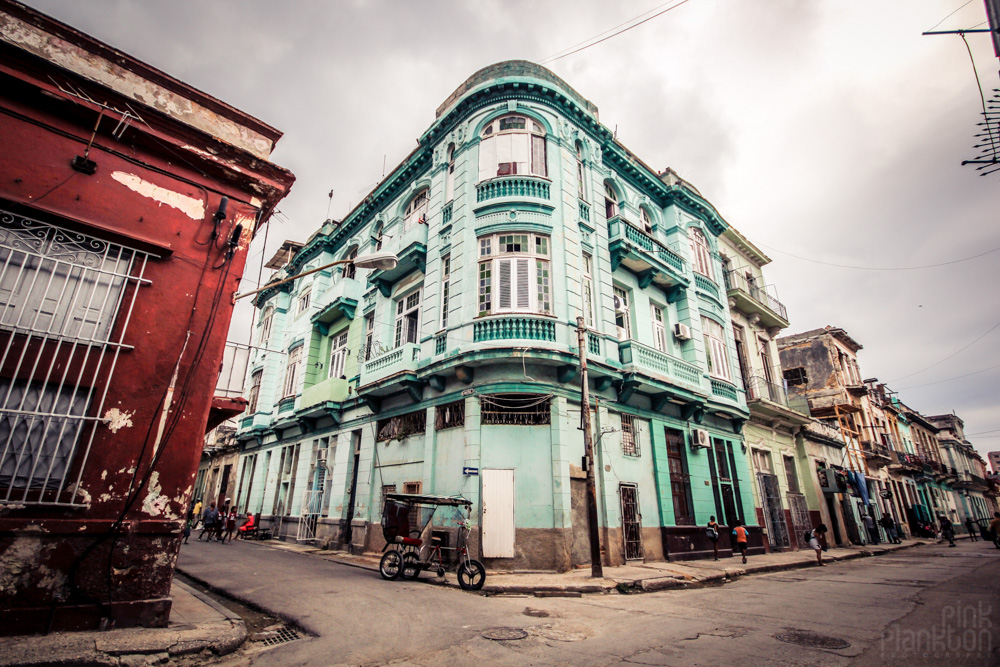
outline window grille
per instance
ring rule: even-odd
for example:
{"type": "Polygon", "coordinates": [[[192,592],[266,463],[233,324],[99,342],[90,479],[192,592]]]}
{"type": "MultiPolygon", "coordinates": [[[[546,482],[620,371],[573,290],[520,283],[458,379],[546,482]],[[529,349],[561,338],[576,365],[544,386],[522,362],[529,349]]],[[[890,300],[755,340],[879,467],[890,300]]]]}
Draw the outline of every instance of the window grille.
{"type": "Polygon", "coordinates": [[[498,394],[481,396],[481,423],[493,425],[547,425],[551,423],[551,396],[547,395],[523,394],[498,394]]]}
{"type": "Polygon", "coordinates": [[[422,493],[422,482],[418,481],[414,482],[405,482],[403,485],[403,493],[410,494],[418,494],[422,493]]]}
{"type": "Polygon", "coordinates": [[[0,209],[0,330],[6,338],[0,364],[6,377],[0,378],[0,501],[53,505],[85,505],[75,494],[85,466],[121,350],[133,348],[123,342],[139,286],[150,282],[142,277],[148,260],[153,255],[0,209]]]}
{"type": "Polygon", "coordinates": [[[637,429],[634,415],[621,414],[622,439],[623,453],[627,456],[637,457],[640,455],[637,436],[637,429]]]}
{"type": "Polygon", "coordinates": [[[412,435],[424,433],[426,428],[426,410],[419,410],[414,412],[379,420],[377,424],[377,442],[402,439],[412,435]]]}
{"type": "Polygon", "coordinates": [[[445,429],[463,426],[465,422],[465,404],[464,399],[436,407],[435,430],[439,431],[445,429]]]}

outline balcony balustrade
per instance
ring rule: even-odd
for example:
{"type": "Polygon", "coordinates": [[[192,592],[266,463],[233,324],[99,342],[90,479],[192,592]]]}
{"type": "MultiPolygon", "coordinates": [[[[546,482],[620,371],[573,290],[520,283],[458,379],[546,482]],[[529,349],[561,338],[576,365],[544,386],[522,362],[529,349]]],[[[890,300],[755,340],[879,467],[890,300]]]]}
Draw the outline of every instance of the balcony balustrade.
{"type": "Polygon", "coordinates": [[[544,178],[528,176],[503,176],[484,181],[477,185],[477,203],[483,202],[497,198],[537,199],[550,200],[550,181],[544,178]]]}
{"type": "Polygon", "coordinates": [[[765,288],[757,285],[748,279],[746,275],[738,270],[734,269],[725,273],[725,280],[728,296],[736,300],[736,309],[749,314],[757,314],[763,326],[784,328],[788,326],[787,310],[783,304],[775,297],[767,292],[765,288]]]}
{"type": "Polygon", "coordinates": [[[478,320],[473,324],[473,342],[518,339],[555,342],[556,338],[555,325],[553,319],[520,315],[499,316],[478,320]]]}
{"type": "Polygon", "coordinates": [[[690,282],[685,274],[684,261],[679,253],[619,216],[608,219],[609,247],[611,254],[613,271],[623,266],[637,274],[640,285],[643,289],[654,282],[664,287],[687,286],[690,282]]]}
{"type": "MultiPolygon", "coordinates": [[[[651,377],[670,381],[685,387],[700,387],[702,374],[697,366],[678,358],[632,340],[627,340],[619,343],[619,358],[621,363],[651,377]]],[[[736,400],[736,393],[734,387],[732,400],[736,400]]]]}
{"type": "Polygon", "coordinates": [[[738,401],[738,391],[735,385],[726,381],[714,378],[710,378],[710,382],[713,396],[724,398],[734,402],[738,401]]]}
{"type": "Polygon", "coordinates": [[[388,377],[405,372],[415,372],[419,366],[421,351],[420,345],[416,343],[406,343],[370,359],[364,363],[359,383],[359,388],[376,383],[388,377]]]}

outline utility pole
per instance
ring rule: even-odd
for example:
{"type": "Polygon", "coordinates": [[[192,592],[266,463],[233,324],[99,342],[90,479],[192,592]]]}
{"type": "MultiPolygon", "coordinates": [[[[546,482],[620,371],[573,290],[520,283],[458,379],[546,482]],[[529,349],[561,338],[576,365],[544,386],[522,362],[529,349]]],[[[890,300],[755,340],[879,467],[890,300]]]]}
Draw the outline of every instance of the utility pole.
{"type": "Polygon", "coordinates": [[[581,376],[581,415],[583,424],[585,451],[584,461],[586,472],[586,481],[588,528],[591,552],[591,569],[593,578],[603,578],[603,568],[601,560],[601,549],[598,523],[597,502],[594,465],[594,456],[589,405],[589,387],[586,357],[586,329],[583,316],[578,316],[577,321],[578,345],[580,358],[581,376]]]}

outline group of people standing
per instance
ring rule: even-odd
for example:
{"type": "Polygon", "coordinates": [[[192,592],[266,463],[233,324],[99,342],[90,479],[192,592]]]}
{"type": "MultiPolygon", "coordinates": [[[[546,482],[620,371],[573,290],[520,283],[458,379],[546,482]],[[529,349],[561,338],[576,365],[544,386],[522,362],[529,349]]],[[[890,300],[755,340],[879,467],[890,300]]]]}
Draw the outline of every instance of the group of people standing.
{"type": "MultiPolygon", "coordinates": [[[[193,504],[188,514],[188,519],[184,531],[184,543],[188,543],[188,538],[200,519],[202,529],[197,539],[199,542],[208,533],[207,542],[217,541],[224,544],[227,540],[231,543],[233,536],[237,531],[237,526],[239,515],[235,505],[230,505],[231,500],[227,498],[222,508],[217,508],[215,501],[210,502],[209,506],[203,509],[201,499],[193,504]]],[[[255,524],[253,514],[248,514],[246,522],[240,528],[238,532],[242,533],[255,524]]]]}

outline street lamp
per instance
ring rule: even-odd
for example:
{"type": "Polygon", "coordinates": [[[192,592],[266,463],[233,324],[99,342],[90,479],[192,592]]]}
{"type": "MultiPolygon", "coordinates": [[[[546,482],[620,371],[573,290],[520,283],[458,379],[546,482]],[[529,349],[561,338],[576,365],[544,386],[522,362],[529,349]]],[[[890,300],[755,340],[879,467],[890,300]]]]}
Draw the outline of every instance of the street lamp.
{"type": "Polygon", "coordinates": [[[275,282],[269,283],[258,289],[238,295],[234,295],[233,300],[234,305],[236,301],[297,279],[304,276],[339,265],[352,264],[359,269],[390,270],[396,267],[399,261],[397,256],[391,252],[377,251],[350,259],[338,260],[275,282]]]}

